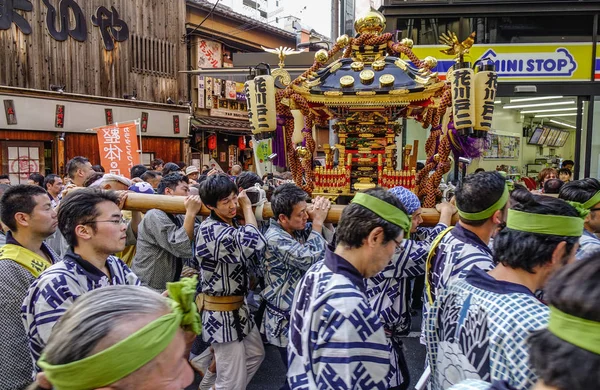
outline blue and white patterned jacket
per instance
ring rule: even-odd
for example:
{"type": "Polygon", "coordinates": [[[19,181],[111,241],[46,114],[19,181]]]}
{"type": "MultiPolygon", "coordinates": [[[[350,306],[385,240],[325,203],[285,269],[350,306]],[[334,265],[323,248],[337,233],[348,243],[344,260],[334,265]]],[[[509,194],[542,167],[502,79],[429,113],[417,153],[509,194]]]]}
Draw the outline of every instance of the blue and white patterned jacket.
{"type": "Polygon", "coordinates": [[[70,250],[65,255],[62,261],[52,266],[42,273],[31,286],[21,308],[23,322],[28,336],[30,350],[34,363],[38,360],[55,324],[78,297],[90,291],[111,285],[141,285],[140,279],[116,256],[109,256],[106,261],[106,266],[109,270],[111,275],[110,279],[100,270],[70,250]]]}
{"type": "Polygon", "coordinates": [[[430,382],[432,390],[446,389],[467,379],[479,379],[489,382],[497,380],[504,381],[517,389],[526,390],[532,388],[536,381],[536,376],[529,364],[527,339],[530,334],[547,326],[549,313],[548,308],[536,298],[528,288],[522,285],[497,280],[478,268],[473,268],[468,273],[465,279],[451,285],[440,294],[425,317],[425,336],[431,375],[430,382]]]}
{"type": "MultiPolygon", "coordinates": [[[[367,295],[374,310],[378,313],[386,331],[393,339],[400,340],[400,336],[406,335],[410,330],[411,326],[410,283],[410,278],[425,274],[425,264],[432,242],[441,232],[448,227],[444,224],[439,224],[432,228],[419,228],[413,236],[414,240],[403,240],[401,249],[395,253],[390,263],[382,272],[367,280],[367,295]]],[[[399,357],[394,347],[390,356],[391,370],[391,378],[390,387],[400,386],[405,380],[397,367],[399,357]]]]}
{"type": "MultiPolygon", "coordinates": [[[[255,226],[251,225],[238,226],[234,219],[235,228],[223,221],[213,212],[210,217],[206,219],[201,223],[196,240],[196,257],[199,263],[201,278],[200,287],[202,293],[213,296],[241,296],[247,294],[249,287],[249,268],[257,267],[263,257],[266,245],[264,237],[255,226]]],[[[248,335],[254,325],[249,310],[247,301],[241,308],[235,311],[222,312],[205,310],[202,312],[203,336],[204,341],[210,343],[224,343],[241,340],[248,335]]]]}
{"type": "Polygon", "coordinates": [[[581,260],[584,256],[595,251],[600,251],[600,239],[592,233],[585,229],[584,229],[583,233],[579,240],[579,247],[576,256],[577,260],[581,260]]]}
{"type": "Polygon", "coordinates": [[[311,267],[297,286],[291,314],[288,353],[289,368],[287,374],[289,386],[294,389],[387,389],[389,384],[390,348],[381,322],[378,315],[371,307],[366,296],[365,279],[348,261],[327,249],[324,261],[318,262],[311,267]]]}
{"type": "Polygon", "coordinates": [[[266,301],[266,308],[263,320],[264,332],[268,342],[279,347],[284,347],[288,346],[289,321],[289,315],[293,302],[295,289],[299,281],[308,269],[315,263],[324,258],[327,243],[321,234],[312,230],[312,224],[308,223],[304,230],[294,232],[294,238],[279,225],[273,218],[265,236],[267,243],[267,248],[263,265],[265,277],[265,288],[261,294],[266,301]]]}

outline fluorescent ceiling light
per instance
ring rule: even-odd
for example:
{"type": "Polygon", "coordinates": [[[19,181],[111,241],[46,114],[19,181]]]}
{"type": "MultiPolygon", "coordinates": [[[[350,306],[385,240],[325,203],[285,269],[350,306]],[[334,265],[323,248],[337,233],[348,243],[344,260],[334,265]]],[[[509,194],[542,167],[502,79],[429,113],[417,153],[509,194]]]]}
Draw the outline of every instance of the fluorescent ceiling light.
{"type": "Polygon", "coordinates": [[[561,113],[559,114],[543,114],[535,115],[534,118],[538,118],[555,117],[563,117],[572,116],[576,116],[579,114],[575,113],[561,113]]]}
{"type": "Polygon", "coordinates": [[[505,109],[516,109],[525,108],[538,107],[551,106],[562,105],[571,104],[575,104],[575,100],[571,100],[567,101],[558,102],[544,103],[535,103],[531,104],[515,105],[511,105],[511,104],[502,106],[505,109]]]}
{"type": "Polygon", "coordinates": [[[503,102],[500,100],[496,100],[495,102],[494,100],[494,104],[500,104],[503,102]]]}
{"type": "Polygon", "coordinates": [[[562,96],[548,96],[544,97],[538,97],[526,98],[522,98],[510,99],[510,103],[520,102],[537,101],[543,100],[560,99],[564,97],[562,96]]]}
{"type": "Polygon", "coordinates": [[[540,113],[550,112],[567,111],[573,111],[577,109],[576,107],[572,107],[568,108],[558,108],[539,110],[531,110],[521,111],[521,114],[540,113]]]}
{"type": "Polygon", "coordinates": [[[576,129],[576,126],[562,122],[553,120],[550,120],[551,123],[553,123],[564,126],[569,128],[576,129]]]}

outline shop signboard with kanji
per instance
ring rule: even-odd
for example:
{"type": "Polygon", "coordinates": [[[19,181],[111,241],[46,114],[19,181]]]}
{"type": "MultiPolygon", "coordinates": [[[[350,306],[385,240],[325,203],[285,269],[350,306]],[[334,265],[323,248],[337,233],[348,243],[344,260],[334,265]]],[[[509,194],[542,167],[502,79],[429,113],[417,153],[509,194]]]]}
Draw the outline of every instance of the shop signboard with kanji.
{"type": "Polygon", "coordinates": [[[198,59],[197,64],[197,68],[222,68],[222,48],[221,43],[202,39],[198,39],[197,56],[198,59]]]}
{"type": "Polygon", "coordinates": [[[137,136],[139,122],[133,121],[124,123],[116,123],[112,125],[100,127],[94,129],[97,133],[102,167],[105,167],[107,173],[121,175],[130,178],[130,168],[141,163],[137,136]]]}

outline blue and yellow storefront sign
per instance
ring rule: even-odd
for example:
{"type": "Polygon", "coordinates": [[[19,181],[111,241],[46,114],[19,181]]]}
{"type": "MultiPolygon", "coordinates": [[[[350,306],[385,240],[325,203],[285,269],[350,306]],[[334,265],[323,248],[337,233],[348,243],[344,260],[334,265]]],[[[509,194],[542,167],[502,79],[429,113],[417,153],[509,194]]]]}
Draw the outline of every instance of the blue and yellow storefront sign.
{"type": "MultiPolygon", "coordinates": [[[[487,58],[494,62],[499,76],[499,81],[590,81],[592,72],[592,43],[564,43],[516,44],[474,45],[464,60],[474,63],[479,60],[487,58]]],[[[448,47],[446,46],[414,46],[413,51],[421,60],[427,56],[432,56],[438,59],[438,64],[435,70],[443,77],[451,66],[456,62],[439,51],[448,47]]],[[[596,71],[600,73],[599,58],[596,62],[596,71]]],[[[597,73],[596,79],[600,79],[597,73]]]]}

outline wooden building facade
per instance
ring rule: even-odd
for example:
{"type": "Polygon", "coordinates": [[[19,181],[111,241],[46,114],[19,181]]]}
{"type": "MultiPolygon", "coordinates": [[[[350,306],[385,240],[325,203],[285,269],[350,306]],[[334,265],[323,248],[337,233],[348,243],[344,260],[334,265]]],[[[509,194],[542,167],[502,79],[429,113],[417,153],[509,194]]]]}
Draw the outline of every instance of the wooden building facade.
{"type": "Polygon", "coordinates": [[[144,162],[157,157],[169,161],[182,161],[187,156],[186,145],[191,108],[183,103],[189,100],[187,76],[179,73],[187,67],[187,50],[185,41],[186,5],[184,0],[29,0],[21,2],[7,2],[13,7],[0,17],[0,107],[4,112],[0,117],[0,172],[18,175],[20,181],[36,168],[43,174],[50,172],[63,173],[65,161],[77,155],[87,156],[93,164],[101,164],[96,134],[89,129],[113,123],[145,119],[139,126],[144,162]]]}

